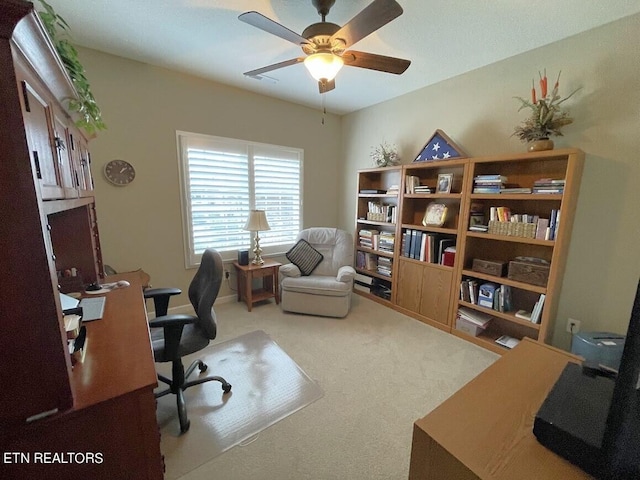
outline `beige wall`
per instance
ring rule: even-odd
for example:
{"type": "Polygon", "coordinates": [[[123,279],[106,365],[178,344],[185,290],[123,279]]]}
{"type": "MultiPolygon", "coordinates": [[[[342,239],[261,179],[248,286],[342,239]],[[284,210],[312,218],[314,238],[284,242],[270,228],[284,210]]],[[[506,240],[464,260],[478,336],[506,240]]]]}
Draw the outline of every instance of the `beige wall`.
{"type": "MultiPolygon", "coordinates": [[[[185,270],[176,138],[176,130],[249,140],[304,149],[303,221],[305,226],[336,226],[338,216],[337,187],[335,179],[339,172],[340,158],[340,117],[328,115],[323,126],[321,111],[292,104],[92,50],[82,49],[80,54],[108,127],[91,144],[100,235],[104,262],[121,271],[143,268],[151,276],[153,286],[176,286],[186,291],[195,270],[185,270]],[[136,180],[128,187],[116,187],[107,183],[102,174],[103,165],[111,159],[125,159],[136,167],[136,180]]],[[[184,295],[171,304],[178,305],[189,302],[184,295]]],[[[220,295],[228,295],[232,293],[224,283],[220,295]]]]}
{"type": "Polygon", "coordinates": [[[441,128],[472,157],[526,150],[525,146],[512,136],[513,129],[526,115],[517,112],[518,104],[512,96],[527,96],[537,72],[545,68],[552,78],[562,69],[561,93],[566,94],[579,86],[584,88],[568,103],[576,122],[565,129],[565,136],[555,138],[557,147],[576,147],[586,151],[587,157],[570,251],[560,299],[554,344],[567,348],[570,340],[565,328],[568,316],[582,320],[582,330],[625,333],[640,272],[640,116],[640,60],[637,47],[640,43],[640,15],[636,15],[559,42],[517,56],[343,117],[342,133],[344,161],[340,225],[353,230],[355,210],[355,177],[357,169],[373,166],[368,157],[371,147],[385,140],[396,143],[400,148],[404,163],[410,163],[436,129],[441,128]]]}
{"type": "MultiPolygon", "coordinates": [[[[638,220],[640,168],[640,92],[638,86],[640,63],[634,46],[640,43],[640,14],[639,14],[340,118],[329,114],[325,126],[320,125],[321,112],[132,61],[84,49],[80,52],[109,128],[92,142],[98,211],[104,261],[121,270],[142,267],[149,272],[155,285],[175,285],[185,290],[193,272],[184,268],[175,130],[183,130],[297,147],[305,149],[304,225],[338,225],[352,231],[355,208],[355,179],[357,169],[370,167],[370,148],[384,140],[398,144],[405,163],[409,163],[436,129],[441,128],[472,156],[524,151],[525,147],[510,133],[524,117],[512,96],[529,94],[530,81],[544,67],[551,77],[562,68],[562,94],[583,86],[570,105],[576,122],[565,129],[565,137],[556,138],[556,145],[581,148],[588,154],[558,314],[554,344],[566,348],[570,338],[564,331],[567,317],[581,319],[583,330],[625,332],[640,267],[640,229],[638,220]],[[135,182],[124,189],[106,184],[100,172],[105,162],[116,157],[131,161],[138,171],[135,182]]],[[[226,287],[220,295],[231,293],[226,287]]]]}

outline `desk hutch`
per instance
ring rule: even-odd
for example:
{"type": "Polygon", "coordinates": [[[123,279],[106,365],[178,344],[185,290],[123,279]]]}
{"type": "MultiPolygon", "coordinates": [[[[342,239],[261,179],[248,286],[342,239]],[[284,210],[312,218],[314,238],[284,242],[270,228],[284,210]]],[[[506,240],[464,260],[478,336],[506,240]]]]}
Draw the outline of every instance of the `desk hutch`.
{"type": "Polygon", "coordinates": [[[87,325],[87,353],[84,362],[71,366],[58,291],[66,289],[57,272],[74,269],[85,284],[102,279],[103,273],[87,137],[75,125],[76,116],[67,109],[68,99],[78,96],[31,3],[20,0],[3,0],[0,4],[0,230],[0,324],[1,391],[0,396],[0,450],[4,453],[0,468],[2,478],[122,478],[148,479],[164,477],[153,393],[156,378],[140,281],[133,273],[128,279],[132,287],[109,293],[103,319],[87,325]],[[70,452],[101,453],[102,462],[82,462],[80,457],[69,463],[35,463],[35,452],[50,452],[66,455],[70,452]],[[23,455],[14,457],[21,465],[6,461],[5,452],[18,452],[23,455]]]}

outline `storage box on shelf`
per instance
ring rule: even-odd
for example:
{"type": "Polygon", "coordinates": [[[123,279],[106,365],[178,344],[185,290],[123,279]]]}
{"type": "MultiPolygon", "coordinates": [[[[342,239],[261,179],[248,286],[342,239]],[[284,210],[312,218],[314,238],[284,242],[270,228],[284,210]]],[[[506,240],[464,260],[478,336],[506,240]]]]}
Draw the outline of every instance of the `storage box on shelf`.
{"type": "Polygon", "coordinates": [[[564,270],[584,158],[584,154],[579,150],[567,149],[554,151],[495,157],[469,159],[469,193],[463,196],[463,230],[459,247],[460,262],[456,271],[456,282],[460,289],[457,305],[490,314],[494,317],[487,327],[476,337],[454,329],[453,333],[500,353],[507,350],[494,342],[503,334],[519,339],[526,336],[542,342],[548,342],[553,331],[561,280],[564,270]],[[478,305],[478,298],[462,296],[466,284],[478,285],[491,284],[500,292],[505,291],[511,296],[507,308],[502,311],[493,307],[478,305]],[[470,231],[471,213],[481,211],[487,219],[506,223],[533,223],[537,232],[533,235],[514,235],[515,229],[480,231],[470,231]],[[494,193],[474,193],[474,178],[500,175],[509,189],[506,194],[500,189],[494,193]],[[540,192],[535,187],[541,179],[563,180],[561,188],[553,189],[550,193],[540,192]],[[498,275],[478,265],[490,266],[494,263],[514,265],[505,279],[502,266],[498,275]],[[499,208],[501,217],[495,219],[499,208]]]}
{"type": "Polygon", "coordinates": [[[401,186],[401,167],[387,167],[363,170],[358,173],[358,189],[355,242],[357,279],[355,287],[357,292],[382,303],[388,304],[392,297],[394,275],[393,274],[396,243],[396,229],[399,206],[399,190],[401,186]]]}

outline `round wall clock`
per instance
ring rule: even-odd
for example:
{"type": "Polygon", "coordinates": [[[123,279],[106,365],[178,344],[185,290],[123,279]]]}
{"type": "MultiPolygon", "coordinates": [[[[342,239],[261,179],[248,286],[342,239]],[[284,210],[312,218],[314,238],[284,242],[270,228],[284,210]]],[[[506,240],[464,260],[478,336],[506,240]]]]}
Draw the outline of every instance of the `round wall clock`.
{"type": "Polygon", "coordinates": [[[111,160],[104,166],[104,174],[107,180],[114,185],[119,186],[126,186],[134,180],[135,176],[135,169],[129,162],[122,160],[111,160]]]}

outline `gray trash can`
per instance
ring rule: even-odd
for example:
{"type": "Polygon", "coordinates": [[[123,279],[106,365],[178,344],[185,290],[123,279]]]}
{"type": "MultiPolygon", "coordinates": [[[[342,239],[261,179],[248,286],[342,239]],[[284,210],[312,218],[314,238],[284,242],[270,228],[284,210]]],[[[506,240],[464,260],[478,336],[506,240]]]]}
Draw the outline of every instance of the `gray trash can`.
{"type": "Polygon", "coordinates": [[[623,351],[625,340],[625,336],[607,332],[580,332],[572,337],[571,353],[584,357],[588,363],[597,364],[601,364],[618,371],[623,351]]]}

